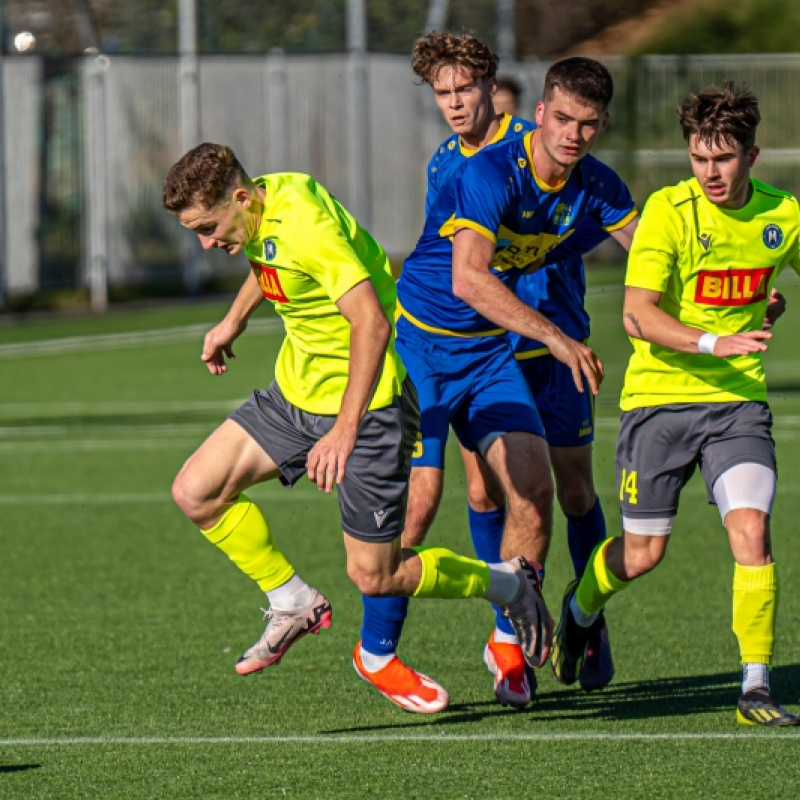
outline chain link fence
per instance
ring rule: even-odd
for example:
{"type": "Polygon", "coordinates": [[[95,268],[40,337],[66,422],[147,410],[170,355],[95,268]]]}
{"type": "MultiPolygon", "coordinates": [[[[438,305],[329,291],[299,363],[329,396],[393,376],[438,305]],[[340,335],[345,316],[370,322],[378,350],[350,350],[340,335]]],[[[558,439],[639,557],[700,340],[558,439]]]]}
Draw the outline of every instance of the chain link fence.
{"type": "MultiPolygon", "coordinates": [[[[177,57],[87,57],[70,60],[48,60],[33,56],[2,58],[5,156],[5,236],[2,242],[4,290],[9,297],[33,295],[44,290],[91,287],[93,306],[103,309],[109,291],[145,286],[155,292],[196,292],[241,272],[241,264],[218,252],[200,253],[161,206],[161,191],[168,168],[180,157],[188,136],[231,145],[250,174],[287,170],[311,173],[350,208],[397,261],[411,251],[422,228],[425,164],[438,143],[449,134],[427,87],[416,85],[406,57],[373,54],[296,56],[277,52],[261,56],[203,56],[188,67],[177,57]]],[[[595,154],[619,170],[641,205],[653,190],[688,176],[689,167],[674,106],[692,90],[728,79],[745,82],[759,97],[763,120],[758,140],[763,152],[754,176],[796,193],[800,193],[800,106],[792,102],[800,87],[800,55],[654,56],[604,59],[615,78],[616,93],[611,109],[612,121],[595,154]]],[[[548,62],[534,61],[510,65],[505,71],[524,85],[522,116],[532,117],[548,62]]]]}

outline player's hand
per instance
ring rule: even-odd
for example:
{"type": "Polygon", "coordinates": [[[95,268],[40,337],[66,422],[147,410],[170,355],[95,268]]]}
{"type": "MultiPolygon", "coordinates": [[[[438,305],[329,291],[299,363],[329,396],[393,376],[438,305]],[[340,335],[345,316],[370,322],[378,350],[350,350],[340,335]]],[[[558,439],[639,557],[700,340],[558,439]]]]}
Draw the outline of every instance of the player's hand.
{"type": "Polygon", "coordinates": [[[562,334],[557,339],[547,343],[553,356],[571,369],[577,390],[583,394],[585,378],[593,395],[598,396],[599,388],[604,376],[604,364],[591,348],[562,334]]]}
{"type": "Polygon", "coordinates": [[[785,311],[787,306],[786,299],[777,289],[773,288],[770,293],[766,310],[766,313],[763,324],[763,330],[770,330],[778,319],[782,316],[785,311]]]}
{"type": "Polygon", "coordinates": [[[719,336],[714,344],[713,355],[721,358],[738,355],[745,355],[756,352],[763,352],[769,350],[766,341],[772,338],[771,332],[760,330],[762,331],[748,331],[726,336],[719,336]]]}
{"type": "Polygon", "coordinates": [[[246,329],[246,323],[237,325],[227,320],[223,320],[205,335],[201,357],[210,372],[214,375],[221,375],[227,371],[226,357],[232,360],[236,358],[232,348],[232,342],[246,329]]]}
{"type": "Polygon", "coordinates": [[[317,484],[318,488],[330,494],[335,484],[341,484],[345,476],[346,463],[355,446],[358,431],[336,425],[316,443],[307,456],[306,468],[309,479],[317,484]]]}

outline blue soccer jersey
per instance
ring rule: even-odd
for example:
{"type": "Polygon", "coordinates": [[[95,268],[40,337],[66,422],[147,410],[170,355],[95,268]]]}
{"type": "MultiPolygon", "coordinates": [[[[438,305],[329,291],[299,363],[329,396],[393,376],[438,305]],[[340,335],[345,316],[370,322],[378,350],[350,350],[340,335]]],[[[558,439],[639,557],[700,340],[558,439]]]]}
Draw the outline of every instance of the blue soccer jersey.
{"type": "Polygon", "coordinates": [[[457,336],[496,335],[505,332],[490,323],[452,293],[452,241],[449,234],[443,235],[440,229],[452,219],[456,204],[456,180],[461,170],[479,154],[492,147],[500,146],[511,138],[521,136],[535,128],[535,124],[522,119],[505,115],[498,131],[491,143],[479,151],[465,148],[456,134],[443,141],[428,164],[428,187],[426,199],[426,219],[423,232],[412,254],[406,259],[398,284],[398,312],[420,329],[440,334],[457,336]],[[448,305],[449,313],[446,319],[440,317],[437,306],[448,305]],[[454,317],[458,323],[450,325],[454,317]]]}
{"type": "MultiPolygon", "coordinates": [[[[453,134],[440,145],[428,163],[427,172],[427,189],[424,215],[428,216],[432,205],[441,188],[447,185],[463,166],[467,159],[480,151],[465,147],[459,134],[453,134]]],[[[505,114],[496,133],[486,146],[490,146],[509,138],[522,136],[537,127],[532,122],[505,114]]]]}
{"type": "MultiPolygon", "coordinates": [[[[590,337],[590,327],[589,316],[585,309],[586,282],[582,255],[608,238],[608,232],[592,218],[587,218],[579,224],[578,229],[561,244],[547,255],[544,266],[536,272],[522,275],[517,282],[516,293],[521,300],[544,315],[555,324],[567,335],[579,341],[584,341],[590,337]]],[[[543,343],[510,333],[512,344],[519,360],[531,358],[549,353],[549,349],[543,343]]]]}
{"type": "Polygon", "coordinates": [[[535,175],[530,149],[533,132],[521,138],[508,140],[484,149],[466,161],[463,167],[435,197],[422,235],[414,251],[407,260],[398,286],[399,312],[418,327],[434,332],[460,336],[496,335],[504,332],[452,293],[452,237],[458,228],[468,227],[490,238],[498,246],[490,269],[514,291],[519,277],[529,265],[571,236],[578,224],[591,219],[606,233],[623,228],[637,213],[630,192],[615,172],[588,154],[580,161],[563,184],[555,188],[546,185],[535,175]]]}

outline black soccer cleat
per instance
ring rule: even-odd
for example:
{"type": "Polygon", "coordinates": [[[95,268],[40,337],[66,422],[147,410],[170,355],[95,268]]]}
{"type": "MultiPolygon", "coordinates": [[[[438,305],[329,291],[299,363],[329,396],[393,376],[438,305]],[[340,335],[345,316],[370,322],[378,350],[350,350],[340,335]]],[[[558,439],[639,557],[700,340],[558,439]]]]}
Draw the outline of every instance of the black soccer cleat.
{"type": "Polygon", "coordinates": [[[567,586],[562,603],[561,616],[555,633],[551,661],[556,680],[565,685],[572,685],[577,681],[583,662],[587,645],[591,634],[591,627],[583,627],[577,624],[569,608],[570,602],[576,591],[579,582],[576,578],[567,586]]]}
{"type": "Polygon", "coordinates": [[[737,721],[742,724],[749,725],[761,725],[769,727],[800,725],[800,717],[786,710],[773,699],[768,689],[764,688],[757,688],[742,694],[739,699],[736,714],[737,721]]]}

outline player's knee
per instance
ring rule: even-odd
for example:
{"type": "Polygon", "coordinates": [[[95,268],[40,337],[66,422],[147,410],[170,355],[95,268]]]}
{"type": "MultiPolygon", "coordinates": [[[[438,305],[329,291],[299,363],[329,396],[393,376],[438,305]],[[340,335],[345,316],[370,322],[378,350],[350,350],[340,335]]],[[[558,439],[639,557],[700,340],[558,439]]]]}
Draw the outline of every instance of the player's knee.
{"type": "Polygon", "coordinates": [[[352,582],[362,594],[375,597],[385,595],[387,588],[385,577],[381,572],[365,569],[362,565],[352,562],[348,562],[347,567],[348,576],[352,582]]]}
{"type": "Polygon", "coordinates": [[[548,473],[539,479],[528,482],[517,489],[512,480],[512,490],[509,495],[509,505],[514,505],[518,500],[526,504],[531,504],[542,514],[548,514],[552,508],[555,491],[551,475],[548,473]]]}
{"type": "Polygon", "coordinates": [[[658,543],[654,543],[654,546],[650,547],[637,548],[626,553],[625,560],[626,573],[629,580],[639,577],[648,573],[654,569],[663,559],[665,551],[658,543]]]}
{"type": "Polygon", "coordinates": [[[210,507],[207,498],[204,498],[198,490],[192,471],[184,467],[174,479],[171,490],[173,499],[182,512],[193,522],[202,527],[209,515],[213,515],[214,509],[210,507]]]}
{"type": "Polygon", "coordinates": [[[596,499],[594,488],[591,483],[587,484],[583,482],[573,482],[566,485],[559,486],[557,491],[559,504],[564,514],[577,517],[582,517],[589,513],[594,506],[596,499]]]}

